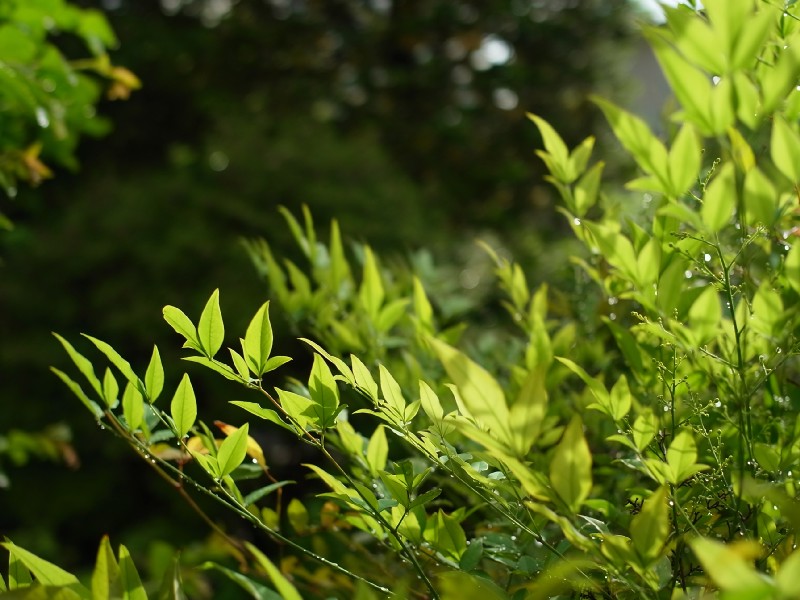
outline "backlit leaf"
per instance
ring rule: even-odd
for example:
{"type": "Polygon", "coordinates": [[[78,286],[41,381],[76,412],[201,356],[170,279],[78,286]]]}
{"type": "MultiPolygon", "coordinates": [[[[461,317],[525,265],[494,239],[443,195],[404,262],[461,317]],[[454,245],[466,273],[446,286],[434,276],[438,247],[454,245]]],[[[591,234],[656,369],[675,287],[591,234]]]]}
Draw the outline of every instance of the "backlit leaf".
{"type": "Polygon", "coordinates": [[[793,182],[800,182],[800,135],[779,115],[775,115],[773,122],[773,126],[771,140],[771,158],[777,168],[788,178],[793,182]]]}
{"type": "Polygon", "coordinates": [[[78,384],[64,373],[54,367],[50,367],[51,371],[63,381],[67,386],[81,401],[88,410],[92,413],[94,417],[100,419],[103,415],[103,411],[98,404],[89,398],[78,384]]]}
{"type": "Polygon", "coordinates": [[[144,401],[138,390],[131,384],[127,382],[122,398],[123,415],[129,429],[132,433],[141,427],[144,417],[144,401]]]}
{"type": "Polygon", "coordinates": [[[148,598],[137,570],[128,550],[124,545],[120,545],[118,557],[123,591],[123,600],[147,600],[148,598]]]}
{"type": "Polygon", "coordinates": [[[155,402],[162,392],[164,384],[164,371],[158,348],[154,344],[153,352],[145,376],[145,382],[144,382],[148,400],[151,404],[155,402]]]}
{"type": "Polygon", "coordinates": [[[406,402],[402,394],[400,386],[388,370],[383,365],[379,365],[379,376],[382,395],[387,405],[394,413],[397,418],[403,418],[405,411],[406,402]]]}
{"type": "Polygon", "coordinates": [[[121,357],[117,351],[107,343],[86,334],[81,334],[86,338],[92,342],[109,360],[122,374],[131,384],[141,389],[142,383],[134,372],[128,361],[121,357]]]}
{"type": "Polygon", "coordinates": [[[163,316],[169,325],[186,340],[184,346],[201,352],[202,350],[198,337],[197,330],[189,318],[179,309],[173,306],[164,306],[163,312],[163,316]]]}
{"type": "Polygon", "coordinates": [[[75,350],[73,346],[65,339],[57,333],[52,333],[62,345],[76,366],[87,380],[100,399],[105,399],[100,381],[96,376],[91,362],[75,350]]]}
{"type": "Polygon", "coordinates": [[[761,574],[756,571],[751,561],[746,559],[736,551],[735,546],[723,544],[717,541],[700,537],[689,539],[689,545],[701,563],[706,573],[720,590],[741,591],[746,589],[753,590],[768,590],[770,585],[761,574]]]}
{"type": "Polygon", "coordinates": [[[362,305],[373,322],[377,322],[384,298],[384,289],[381,277],[374,254],[368,246],[364,246],[364,263],[361,287],[359,290],[359,298],[362,305]]]}
{"type": "Polygon", "coordinates": [[[456,349],[435,338],[428,338],[429,342],[445,369],[449,377],[457,387],[465,406],[476,421],[489,429],[498,440],[508,442],[510,434],[508,430],[509,414],[504,392],[498,383],[487,371],[456,349]]]}
{"type": "Polygon", "coordinates": [[[257,377],[261,377],[265,371],[265,367],[272,350],[273,342],[273,334],[269,314],[269,301],[267,301],[257,311],[247,328],[244,340],[245,359],[250,369],[257,377]]]}
{"type": "Polygon", "coordinates": [[[591,472],[592,458],[590,450],[583,434],[583,426],[580,417],[576,415],[572,419],[566,429],[562,438],[555,451],[550,466],[550,477],[553,487],[571,511],[576,511],[589,494],[592,484],[591,472]]]}
{"type": "Polygon", "coordinates": [[[703,199],[703,203],[700,211],[702,220],[707,229],[712,232],[717,232],[730,221],[737,202],[735,171],[734,166],[730,163],[726,163],[719,171],[707,187],[703,199]]]}
{"type": "Polygon", "coordinates": [[[172,400],[170,408],[172,418],[176,428],[178,437],[182,438],[188,434],[195,422],[197,415],[197,407],[195,394],[190,380],[188,375],[184,374],[177,388],[172,400]]]}
{"type": "Polygon", "coordinates": [[[222,346],[224,339],[224,326],[219,301],[219,290],[215,289],[206,304],[202,312],[198,323],[197,332],[198,338],[205,355],[209,358],[213,358],[222,346]]]}
{"type": "Polygon", "coordinates": [[[234,471],[243,461],[247,453],[249,425],[246,423],[239,428],[224,439],[218,450],[217,459],[219,467],[220,477],[224,477],[234,471]]]}
{"type": "Polygon", "coordinates": [[[91,580],[91,586],[92,598],[95,600],[103,600],[111,598],[116,598],[122,596],[122,585],[120,569],[107,535],[102,537],[98,551],[94,569],[91,580]]]}
{"type": "Polygon", "coordinates": [[[631,521],[630,529],[633,546],[643,560],[643,566],[648,565],[658,557],[669,533],[669,518],[667,500],[667,490],[666,486],[662,486],[646,499],[640,511],[631,521]]]}
{"type": "Polygon", "coordinates": [[[62,586],[68,588],[84,598],[90,597],[89,590],[82,586],[76,576],[22,548],[8,541],[0,544],[17,560],[24,565],[38,582],[45,586],[62,586]]]}
{"type": "Polygon", "coordinates": [[[370,439],[367,446],[366,457],[367,463],[373,476],[377,476],[379,471],[385,468],[388,455],[388,443],[383,425],[378,425],[370,439]]]}
{"type": "Polygon", "coordinates": [[[517,456],[524,457],[538,438],[542,423],[546,413],[548,397],[545,385],[545,369],[538,368],[530,371],[524,382],[516,400],[510,409],[509,418],[509,425],[511,440],[517,456]]]}
{"type": "Polygon", "coordinates": [[[257,548],[249,542],[244,542],[251,555],[255,558],[257,563],[264,569],[283,600],[303,600],[296,588],[283,576],[278,568],[257,548]]]}
{"type": "Polygon", "coordinates": [[[326,362],[319,354],[315,354],[312,368],[308,384],[309,393],[314,404],[314,409],[319,425],[323,428],[333,427],[339,403],[339,391],[335,380],[326,362]]]}

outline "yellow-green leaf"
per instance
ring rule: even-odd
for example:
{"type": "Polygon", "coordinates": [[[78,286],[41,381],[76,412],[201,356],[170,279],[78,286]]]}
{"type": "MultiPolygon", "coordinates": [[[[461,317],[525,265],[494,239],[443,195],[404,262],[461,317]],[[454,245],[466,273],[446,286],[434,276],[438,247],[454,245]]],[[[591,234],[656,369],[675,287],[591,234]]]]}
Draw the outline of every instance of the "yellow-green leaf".
{"type": "Polygon", "coordinates": [[[716,232],[723,228],[730,220],[733,214],[737,199],[736,189],[735,170],[732,164],[728,163],[723,166],[708,186],[703,197],[703,204],[700,211],[702,220],[707,229],[712,232],[716,232]]]}
{"type": "Polygon", "coordinates": [[[210,359],[218,352],[222,345],[224,340],[224,326],[219,301],[219,291],[217,288],[209,298],[199,319],[197,331],[199,342],[206,356],[210,359]]]}
{"type": "Polygon", "coordinates": [[[197,416],[197,407],[195,394],[190,380],[188,375],[184,374],[177,388],[172,400],[170,408],[173,421],[179,438],[186,436],[194,424],[197,416]]]}
{"type": "Polygon", "coordinates": [[[658,558],[669,533],[669,518],[667,500],[667,486],[661,486],[646,499],[639,513],[632,519],[630,529],[633,546],[643,561],[641,565],[646,566],[658,558]]]}
{"type": "Polygon", "coordinates": [[[261,377],[265,371],[266,364],[272,350],[273,342],[273,334],[269,314],[269,301],[267,301],[257,311],[247,328],[244,340],[245,359],[249,368],[257,377],[261,377]]]}
{"type": "Polygon", "coordinates": [[[571,511],[577,511],[590,492],[592,485],[591,469],[592,459],[590,450],[583,434],[581,417],[575,415],[567,427],[561,440],[556,449],[550,465],[550,478],[554,489],[571,511]]]}

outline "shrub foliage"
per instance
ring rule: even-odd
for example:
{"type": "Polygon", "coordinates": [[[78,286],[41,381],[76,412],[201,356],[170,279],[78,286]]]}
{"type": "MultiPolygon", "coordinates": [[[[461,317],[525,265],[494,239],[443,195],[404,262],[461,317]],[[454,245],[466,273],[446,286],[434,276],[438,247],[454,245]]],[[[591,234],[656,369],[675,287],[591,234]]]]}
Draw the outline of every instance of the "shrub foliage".
{"type": "MultiPolygon", "coordinates": [[[[591,162],[592,137],[571,150],[544,120],[531,114],[545,145],[539,152],[563,201],[561,211],[588,252],[575,260],[595,283],[604,303],[592,313],[574,311],[583,299],[563,300],[545,287],[530,290],[522,267],[493,252],[498,282],[517,333],[498,344],[466,346],[465,324],[447,321],[419,278],[401,269],[384,269],[368,245],[346,251],[335,221],[323,244],[307,211],[301,220],[284,216],[309,264],[277,260],[264,240],[250,243],[251,255],[270,283],[271,296],[229,348],[217,290],[196,320],[168,305],[163,317],[183,340],[189,360],[249,390],[250,398],[234,402],[250,420],[237,426],[200,419],[192,380],[186,373],[175,391],[164,391],[164,371],[157,347],[146,370],[136,370],[106,342],[85,336],[111,366],[91,362],[62,337],[57,336],[89,387],[88,391],[60,369],[53,369],[96,419],[132,447],[197,510],[196,493],[220,503],[280,545],[285,554],[277,567],[267,556],[275,548],[261,537],[245,540],[210,521],[241,562],[239,570],[212,564],[255,597],[298,597],[545,598],[559,595],[594,598],[796,598],[800,593],[798,473],[800,466],[797,372],[800,278],[800,250],[795,223],[800,192],[800,26],[794,3],[706,0],[704,10],[667,9],[667,25],[646,32],[680,106],[671,116],[666,144],[637,117],[602,99],[595,100],[641,174],[622,191],[602,186],[603,162],[591,162]],[[283,428],[319,458],[304,467],[327,490],[315,497],[284,502],[283,492],[292,482],[275,479],[260,443],[272,428],[283,428]],[[301,329],[313,358],[306,378],[282,382],[276,371],[289,360],[274,348],[270,315],[279,310],[301,329]]],[[[31,573],[41,586],[60,586],[81,597],[117,584],[127,597],[145,597],[123,546],[116,557],[104,539],[90,589],[9,542],[12,589],[28,589],[31,573]]]]}

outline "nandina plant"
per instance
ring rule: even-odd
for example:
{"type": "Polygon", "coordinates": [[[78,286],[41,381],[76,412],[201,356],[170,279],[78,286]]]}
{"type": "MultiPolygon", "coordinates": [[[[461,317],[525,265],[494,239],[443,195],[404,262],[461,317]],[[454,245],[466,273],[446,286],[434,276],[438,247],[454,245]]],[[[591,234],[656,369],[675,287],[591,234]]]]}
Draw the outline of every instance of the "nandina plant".
{"type": "MultiPolygon", "coordinates": [[[[547,287],[530,290],[523,268],[489,250],[515,331],[494,344],[466,344],[463,325],[443,321],[438,302],[407,269],[386,270],[367,246],[348,257],[335,222],[323,244],[307,211],[302,224],[284,213],[309,266],[278,260],[264,241],[249,244],[254,259],[270,283],[270,296],[230,346],[217,290],[196,320],[169,305],[163,317],[182,339],[189,362],[206,367],[249,392],[239,424],[218,423],[218,434],[199,417],[193,381],[186,373],[169,401],[163,398],[164,369],[157,348],[145,370],[135,369],[106,342],[85,336],[111,365],[99,369],[61,336],[57,337],[90,387],[88,391],[61,370],[53,369],[95,417],[140,455],[202,514],[251,570],[215,566],[256,598],[279,594],[285,598],[553,598],[794,598],[800,594],[800,553],[794,547],[800,521],[796,482],[800,463],[797,374],[800,278],[800,245],[794,227],[800,193],[800,31],[795,3],[706,0],[705,9],[667,8],[667,25],[646,32],[679,105],[662,140],[641,119],[604,100],[595,100],[640,173],[622,189],[603,184],[603,162],[592,162],[593,138],[570,150],[545,120],[531,114],[545,145],[539,153],[564,204],[560,209],[588,252],[574,260],[595,284],[601,304],[576,316],[582,297],[556,303],[547,287]],[[328,490],[316,498],[284,502],[280,491],[292,484],[269,470],[269,451],[256,440],[277,426],[314,450],[317,460],[303,467],[328,490]],[[290,359],[275,352],[270,315],[279,311],[305,332],[312,365],[305,378],[282,381],[280,369],[290,359]],[[262,535],[242,540],[208,518],[192,497],[203,493],[253,525],[262,535]],[[278,567],[267,558],[278,543],[284,555],[278,567]]],[[[42,586],[60,585],[32,555],[8,543],[16,571],[31,572],[42,586]]],[[[124,559],[101,547],[103,560],[120,570],[124,559]]],[[[115,574],[98,560],[98,587],[115,574]]],[[[8,587],[27,589],[31,578],[14,575],[8,587]]],[[[71,579],[63,584],[80,597],[90,591],[71,579]]],[[[124,583],[126,597],[140,593],[124,583]]]]}

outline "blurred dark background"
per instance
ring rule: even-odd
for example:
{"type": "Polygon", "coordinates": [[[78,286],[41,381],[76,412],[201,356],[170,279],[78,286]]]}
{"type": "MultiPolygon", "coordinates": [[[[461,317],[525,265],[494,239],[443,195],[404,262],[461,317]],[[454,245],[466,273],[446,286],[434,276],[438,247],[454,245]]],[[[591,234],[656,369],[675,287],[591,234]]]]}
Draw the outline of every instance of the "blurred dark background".
{"type": "MultiPolygon", "coordinates": [[[[240,237],[264,236],[279,254],[292,252],[286,228],[275,207],[283,204],[296,213],[307,202],[320,226],[336,215],[347,238],[367,241],[381,252],[403,256],[424,247],[440,262],[461,261],[475,253],[474,239],[483,235],[514,252],[534,281],[551,278],[564,271],[569,242],[534,151],[541,143],[526,110],[547,118],[572,146],[592,133],[604,138],[600,115],[586,98],[594,92],[619,100],[633,91],[629,68],[636,46],[636,10],[625,0],[108,0],[76,4],[103,9],[121,41],[113,60],[137,73],[145,86],[123,102],[104,102],[98,110],[114,123],[110,136],[81,142],[79,172],[63,172],[37,189],[23,189],[6,211],[17,227],[0,238],[0,433],[15,429],[40,430],[57,422],[68,425],[80,468],[34,460],[23,469],[2,464],[11,483],[0,491],[0,533],[68,566],[88,562],[102,533],[141,550],[154,537],[180,545],[207,535],[207,530],[167,487],[97,425],[47,368],[51,364],[69,372],[72,366],[49,332],[57,331],[94,357],[77,336],[82,331],[109,341],[140,370],[157,342],[170,377],[165,395],[170,396],[184,367],[196,378],[201,410],[213,419],[230,414],[225,405],[238,391],[178,361],[179,340],[161,320],[161,307],[174,303],[195,319],[212,289],[219,287],[229,332],[241,332],[267,293],[238,241],[240,237]]],[[[299,476],[279,458],[273,457],[279,477],[299,476]]]]}

